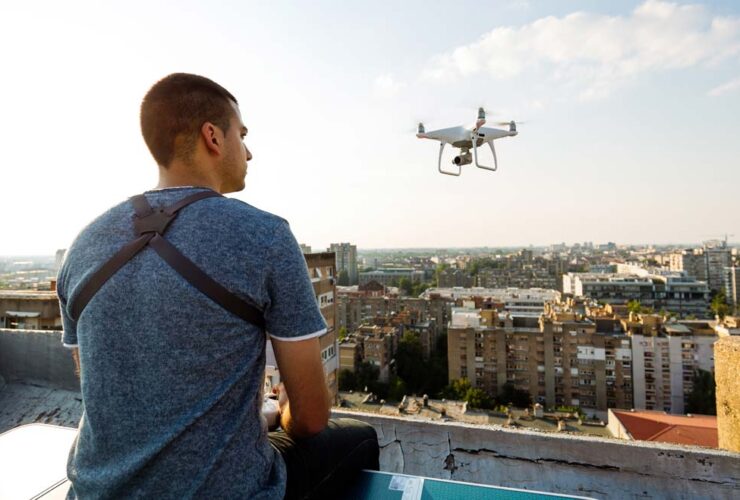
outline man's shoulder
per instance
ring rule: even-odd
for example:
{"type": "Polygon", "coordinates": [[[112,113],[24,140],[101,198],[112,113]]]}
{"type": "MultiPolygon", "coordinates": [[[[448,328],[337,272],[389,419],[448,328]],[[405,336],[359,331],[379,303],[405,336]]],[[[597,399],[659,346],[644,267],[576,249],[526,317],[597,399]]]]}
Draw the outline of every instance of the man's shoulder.
{"type": "MultiPolygon", "coordinates": [[[[286,219],[270,212],[258,208],[244,201],[234,198],[224,196],[204,199],[191,205],[191,211],[203,216],[211,211],[221,222],[226,220],[237,223],[245,223],[261,229],[271,230],[283,224],[288,224],[286,219]]],[[[134,213],[129,197],[117,203],[97,216],[82,229],[76,239],[84,241],[85,237],[105,232],[114,231],[118,228],[122,229],[133,228],[132,218],[134,213]]],[[[162,196],[156,191],[148,191],[144,193],[152,206],[169,206],[183,197],[166,193],[170,196],[162,196]],[[149,195],[154,192],[154,196],[149,195]]]]}
{"type": "Polygon", "coordinates": [[[244,201],[234,198],[224,197],[216,200],[221,202],[231,210],[234,215],[247,217],[251,219],[259,220],[267,224],[274,226],[282,224],[287,224],[287,220],[280,216],[258,208],[244,201]]]}

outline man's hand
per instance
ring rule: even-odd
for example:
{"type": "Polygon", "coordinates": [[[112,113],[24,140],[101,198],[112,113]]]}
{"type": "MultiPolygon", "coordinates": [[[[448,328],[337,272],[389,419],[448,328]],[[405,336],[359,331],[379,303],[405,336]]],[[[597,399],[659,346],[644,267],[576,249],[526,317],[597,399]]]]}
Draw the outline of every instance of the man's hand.
{"type": "Polygon", "coordinates": [[[281,411],[281,425],[286,432],[294,437],[308,437],[322,431],[328,422],[330,407],[330,401],[320,355],[320,346],[318,338],[299,341],[284,341],[272,337],[272,343],[283,387],[279,387],[278,392],[281,411]]]}

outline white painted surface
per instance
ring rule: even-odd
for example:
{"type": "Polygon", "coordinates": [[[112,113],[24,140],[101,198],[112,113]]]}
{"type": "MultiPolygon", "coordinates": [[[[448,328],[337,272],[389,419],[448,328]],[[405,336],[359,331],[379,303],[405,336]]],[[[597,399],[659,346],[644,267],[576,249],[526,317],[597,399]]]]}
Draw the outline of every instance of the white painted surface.
{"type": "Polygon", "coordinates": [[[41,424],[29,424],[15,428],[0,435],[0,471],[2,471],[0,482],[0,499],[27,499],[35,497],[66,480],[66,468],[69,451],[77,433],[77,429],[41,424]]]}

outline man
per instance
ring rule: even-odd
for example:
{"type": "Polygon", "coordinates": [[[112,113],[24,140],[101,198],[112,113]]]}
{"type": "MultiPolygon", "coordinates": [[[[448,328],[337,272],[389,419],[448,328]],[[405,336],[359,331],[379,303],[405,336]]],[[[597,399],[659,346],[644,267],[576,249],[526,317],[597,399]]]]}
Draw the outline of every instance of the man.
{"type": "Polygon", "coordinates": [[[159,167],[158,187],[115,206],[87,225],[70,248],[59,274],[58,289],[64,324],[63,341],[77,360],[85,411],[69,459],[70,497],[243,498],[329,498],[357,469],[378,467],[378,444],[371,426],[350,420],[328,421],[330,405],[317,338],[327,330],[317,305],[302,253],[285,220],[219,194],[242,191],[251,154],[244,143],[247,132],[235,97],[207,77],[175,73],[154,84],[140,106],[142,135],[159,167]],[[262,411],[266,334],[270,336],[284,387],[280,399],[282,432],[268,434],[262,411]],[[166,258],[160,247],[169,244],[244,307],[230,309],[166,258]],[[144,244],[102,280],[99,275],[133,239],[144,244]],[[162,211],[193,195],[197,198],[163,223],[162,211]],[[254,309],[259,317],[251,322],[240,316],[244,309],[254,309]]]}

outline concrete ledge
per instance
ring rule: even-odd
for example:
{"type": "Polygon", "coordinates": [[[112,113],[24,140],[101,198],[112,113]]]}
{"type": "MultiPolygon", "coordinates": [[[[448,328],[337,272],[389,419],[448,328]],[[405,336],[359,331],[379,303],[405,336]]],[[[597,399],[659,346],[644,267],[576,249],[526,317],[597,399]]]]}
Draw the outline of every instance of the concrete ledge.
{"type": "Polygon", "coordinates": [[[715,363],[716,400],[719,446],[725,449],[740,452],[740,378],[738,378],[738,368],[740,368],[740,336],[720,338],[714,345],[715,363]]]}
{"type": "Polygon", "coordinates": [[[626,442],[621,440],[507,429],[496,426],[480,426],[450,422],[445,423],[414,420],[334,409],[333,417],[355,418],[373,425],[377,432],[381,449],[380,464],[383,471],[558,493],[608,498],[690,499],[701,498],[727,499],[740,497],[740,454],[719,450],[646,442],[626,442]]]}

